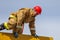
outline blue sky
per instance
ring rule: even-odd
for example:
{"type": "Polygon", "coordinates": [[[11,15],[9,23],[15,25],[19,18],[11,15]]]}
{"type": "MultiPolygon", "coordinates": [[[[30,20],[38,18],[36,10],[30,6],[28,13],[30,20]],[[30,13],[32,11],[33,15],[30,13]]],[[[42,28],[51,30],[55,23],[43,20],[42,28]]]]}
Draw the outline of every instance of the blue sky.
{"type": "MultiPolygon", "coordinates": [[[[60,5],[60,0],[0,0],[0,24],[8,20],[8,18],[11,12],[15,12],[19,9],[24,7],[25,9],[25,7],[32,8],[36,5],[40,5],[42,8],[42,14],[36,17],[36,22],[35,20],[36,26],[35,24],[36,28],[36,33],[40,36],[51,36],[55,39],[53,40],[60,40],[60,31],[59,33],[60,27],[60,7],[59,3],[60,5]]],[[[24,30],[23,34],[30,34],[30,33],[29,29],[28,24],[25,24],[24,30]]],[[[7,31],[10,32],[12,31],[7,31]]],[[[4,31],[6,31],[5,29],[4,31]]]]}

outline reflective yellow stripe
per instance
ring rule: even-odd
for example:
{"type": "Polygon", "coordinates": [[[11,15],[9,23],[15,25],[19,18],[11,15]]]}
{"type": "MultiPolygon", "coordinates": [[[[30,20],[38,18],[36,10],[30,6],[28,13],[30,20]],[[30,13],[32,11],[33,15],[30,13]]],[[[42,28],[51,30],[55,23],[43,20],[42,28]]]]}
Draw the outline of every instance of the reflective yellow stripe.
{"type": "Polygon", "coordinates": [[[12,15],[10,15],[10,17],[16,19],[16,17],[12,15]]]}
{"type": "Polygon", "coordinates": [[[7,29],[9,29],[6,21],[4,24],[4,27],[7,29]]]}
{"type": "Polygon", "coordinates": [[[17,28],[24,28],[21,26],[17,26],[17,28]]]}
{"type": "Polygon", "coordinates": [[[30,30],[35,30],[35,28],[30,28],[30,30]]]}

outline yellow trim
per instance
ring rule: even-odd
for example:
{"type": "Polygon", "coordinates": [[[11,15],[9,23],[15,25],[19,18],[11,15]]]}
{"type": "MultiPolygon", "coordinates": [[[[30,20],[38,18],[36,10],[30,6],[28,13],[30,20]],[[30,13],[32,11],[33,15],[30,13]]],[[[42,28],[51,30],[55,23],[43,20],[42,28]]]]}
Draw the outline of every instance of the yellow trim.
{"type": "Polygon", "coordinates": [[[9,29],[8,24],[7,26],[7,22],[5,22],[4,25],[5,28],[8,29],[9,29]]]}
{"type": "Polygon", "coordinates": [[[13,15],[10,15],[10,17],[15,19],[17,18],[13,15]]]}

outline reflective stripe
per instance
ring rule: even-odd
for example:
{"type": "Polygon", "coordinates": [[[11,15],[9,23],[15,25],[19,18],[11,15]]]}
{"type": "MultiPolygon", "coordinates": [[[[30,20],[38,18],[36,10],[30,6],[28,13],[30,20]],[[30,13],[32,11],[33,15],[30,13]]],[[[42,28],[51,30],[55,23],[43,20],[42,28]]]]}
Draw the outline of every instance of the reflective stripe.
{"type": "Polygon", "coordinates": [[[35,28],[30,28],[30,30],[35,30],[35,28]]]}
{"type": "Polygon", "coordinates": [[[16,19],[16,17],[12,15],[10,15],[10,17],[16,19]]]}
{"type": "Polygon", "coordinates": [[[17,26],[17,28],[24,28],[21,26],[17,26]]]}
{"type": "Polygon", "coordinates": [[[4,25],[5,28],[8,29],[9,29],[8,24],[7,26],[7,22],[5,22],[4,25]]]}

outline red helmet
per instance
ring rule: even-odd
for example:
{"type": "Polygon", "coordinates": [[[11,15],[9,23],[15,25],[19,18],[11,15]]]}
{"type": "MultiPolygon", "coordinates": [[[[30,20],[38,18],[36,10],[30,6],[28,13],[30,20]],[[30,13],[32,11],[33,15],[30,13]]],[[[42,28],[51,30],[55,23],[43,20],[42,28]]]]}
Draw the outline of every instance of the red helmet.
{"type": "Polygon", "coordinates": [[[35,10],[37,15],[38,15],[39,13],[40,15],[42,10],[40,6],[35,6],[33,9],[35,10]]]}

